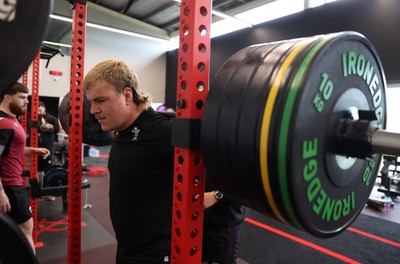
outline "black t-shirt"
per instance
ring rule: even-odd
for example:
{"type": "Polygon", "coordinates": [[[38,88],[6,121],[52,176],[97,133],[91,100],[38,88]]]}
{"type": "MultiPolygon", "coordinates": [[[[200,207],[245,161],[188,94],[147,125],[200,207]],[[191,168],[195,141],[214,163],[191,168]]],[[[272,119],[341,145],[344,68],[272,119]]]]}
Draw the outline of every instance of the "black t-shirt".
{"type": "Polygon", "coordinates": [[[46,122],[52,125],[54,130],[51,132],[47,132],[39,130],[39,136],[40,138],[39,143],[39,147],[43,147],[48,149],[51,151],[51,155],[55,154],[54,153],[54,144],[56,137],[56,136],[59,131],[58,119],[54,116],[47,113],[45,115],[41,115],[37,118],[39,118],[39,128],[41,124],[42,126],[42,116],[46,122]]]}
{"type": "MultiPolygon", "coordinates": [[[[222,199],[212,206],[204,210],[204,222],[208,225],[222,225],[226,226],[239,224],[243,222],[247,212],[245,207],[232,196],[224,190],[220,188],[220,190],[224,195],[222,199]]],[[[206,172],[205,183],[205,192],[216,190],[209,176],[208,177],[206,172]]]]}
{"type": "Polygon", "coordinates": [[[169,262],[171,232],[173,176],[173,158],[174,152],[171,143],[171,120],[157,113],[152,108],[141,113],[131,126],[125,130],[116,133],[109,157],[108,166],[110,173],[110,213],[118,244],[117,259],[124,263],[160,263],[169,262]]]}

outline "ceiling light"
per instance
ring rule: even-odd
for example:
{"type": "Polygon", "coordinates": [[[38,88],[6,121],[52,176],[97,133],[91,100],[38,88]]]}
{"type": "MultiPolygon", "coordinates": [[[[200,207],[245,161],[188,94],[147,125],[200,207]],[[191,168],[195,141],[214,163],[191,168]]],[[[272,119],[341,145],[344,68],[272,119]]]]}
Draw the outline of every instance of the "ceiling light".
{"type": "Polygon", "coordinates": [[[57,46],[71,48],[71,45],[61,43],[48,41],[43,41],[43,43],[55,46],[57,46]]]}
{"type": "MultiPolygon", "coordinates": [[[[169,43],[169,40],[162,39],[145,35],[120,29],[110,27],[97,24],[89,22],[85,22],[87,27],[95,28],[111,32],[113,32],[125,35],[132,36],[145,39],[162,42],[169,43]]],[[[67,22],[72,23],[72,18],[69,18],[57,15],[52,15],[51,13],[50,17],[54,19],[67,22]]]]}

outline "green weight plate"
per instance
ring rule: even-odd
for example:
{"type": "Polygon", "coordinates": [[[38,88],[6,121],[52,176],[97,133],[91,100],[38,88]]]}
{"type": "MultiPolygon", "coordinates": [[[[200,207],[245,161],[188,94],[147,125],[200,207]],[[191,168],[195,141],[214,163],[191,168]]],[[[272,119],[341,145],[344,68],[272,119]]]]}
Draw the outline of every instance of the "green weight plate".
{"type": "Polygon", "coordinates": [[[352,31],[338,34],[327,35],[321,43],[309,51],[295,73],[291,82],[282,117],[279,140],[279,148],[280,154],[278,160],[280,184],[284,194],[285,207],[292,209],[308,232],[321,237],[328,237],[336,235],[344,230],[354,221],[364,206],[372,189],[379,166],[380,155],[369,161],[347,158],[335,154],[336,142],[336,132],[340,119],[353,109],[376,111],[381,126],[385,127],[386,112],[385,93],[386,83],[381,64],[376,52],[372,45],[362,36],[352,31]]]}
{"type": "Polygon", "coordinates": [[[283,198],[291,194],[291,190],[281,189],[281,183],[282,179],[278,177],[278,157],[282,154],[280,151],[278,141],[280,133],[280,126],[284,109],[284,105],[289,89],[287,88],[293,78],[293,72],[297,70],[300,63],[304,57],[315,44],[319,42],[320,36],[297,40],[296,46],[287,51],[294,58],[289,58],[291,63],[285,62],[281,62],[282,66],[287,63],[284,74],[280,79],[274,80],[279,82],[280,88],[275,100],[274,108],[271,114],[271,126],[268,137],[270,158],[269,174],[274,176],[270,178],[270,183],[274,191],[274,201],[280,206],[285,218],[286,222],[298,228],[302,228],[302,225],[299,220],[292,207],[288,206],[286,202],[283,198]]]}

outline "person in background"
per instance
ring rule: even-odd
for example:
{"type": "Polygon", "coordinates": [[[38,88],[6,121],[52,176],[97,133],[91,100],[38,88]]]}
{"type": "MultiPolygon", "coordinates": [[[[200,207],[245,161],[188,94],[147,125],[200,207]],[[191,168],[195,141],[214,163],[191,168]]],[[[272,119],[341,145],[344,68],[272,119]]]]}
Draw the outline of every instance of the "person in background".
{"type": "Polygon", "coordinates": [[[110,174],[110,187],[109,191],[110,209],[110,215],[117,241],[116,264],[135,263],[170,263],[171,239],[172,204],[174,152],[171,143],[171,120],[154,110],[150,107],[151,97],[140,89],[137,76],[124,62],[115,60],[107,60],[98,64],[87,73],[84,79],[83,86],[88,99],[91,103],[91,113],[96,117],[103,131],[115,131],[113,143],[109,154],[108,167],[110,174]]]}
{"type": "Polygon", "coordinates": [[[212,185],[212,183],[206,174],[206,179],[204,199],[204,216],[203,231],[202,254],[202,263],[206,264],[235,264],[238,256],[239,248],[240,232],[242,224],[246,215],[246,207],[235,201],[235,200],[222,190],[216,190],[212,185]]]}
{"type": "Polygon", "coordinates": [[[52,159],[54,155],[55,149],[55,142],[59,128],[58,119],[54,116],[50,114],[46,111],[46,105],[41,101],[39,101],[39,108],[38,112],[39,116],[39,147],[43,147],[49,149],[51,154],[47,158],[42,160],[39,164],[38,171],[42,171],[52,164],[52,159]]]}
{"type": "Polygon", "coordinates": [[[32,213],[30,205],[29,194],[23,184],[22,176],[24,155],[36,154],[46,158],[50,155],[50,150],[43,148],[26,147],[26,133],[16,117],[26,114],[28,102],[28,88],[22,84],[17,82],[15,84],[0,95],[0,153],[1,157],[0,174],[0,213],[6,213],[15,221],[30,244],[35,254],[35,248],[32,237],[33,225],[32,213]]]}

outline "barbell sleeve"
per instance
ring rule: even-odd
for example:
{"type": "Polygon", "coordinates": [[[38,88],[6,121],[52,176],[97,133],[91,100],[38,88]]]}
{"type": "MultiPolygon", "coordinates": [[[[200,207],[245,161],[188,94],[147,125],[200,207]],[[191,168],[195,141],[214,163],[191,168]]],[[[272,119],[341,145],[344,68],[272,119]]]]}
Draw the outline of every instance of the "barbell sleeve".
{"type": "Polygon", "coordinates": [[[371,140],[372,152],[375,153],[386,154],[400,156],[400,134],[390,132],[382,130],[377,130],[371,134],[371,140]]]}

